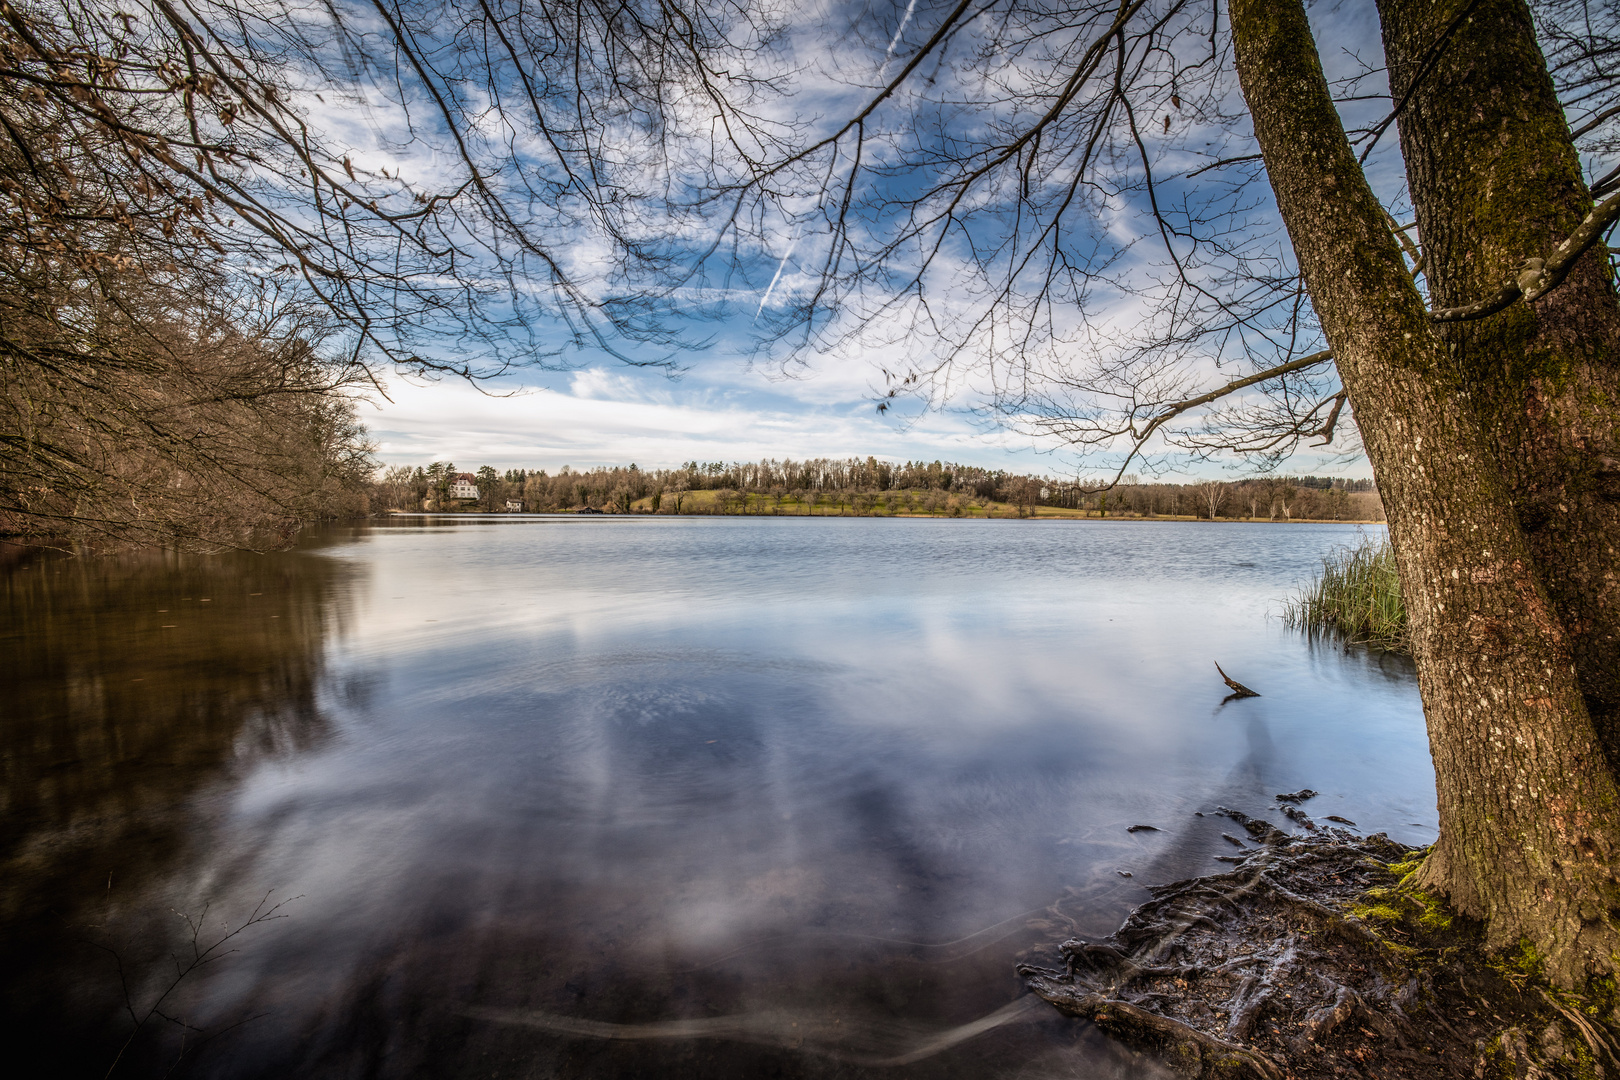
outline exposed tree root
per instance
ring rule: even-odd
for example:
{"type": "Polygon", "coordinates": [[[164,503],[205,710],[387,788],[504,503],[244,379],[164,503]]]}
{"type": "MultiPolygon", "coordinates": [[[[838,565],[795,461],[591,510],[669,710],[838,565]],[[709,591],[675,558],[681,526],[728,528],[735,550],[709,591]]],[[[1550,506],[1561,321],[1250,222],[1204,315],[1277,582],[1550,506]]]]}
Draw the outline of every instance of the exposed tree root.
{"type": "Polygon", "coordinates": [[[1537,985],[1534,972],[1483,954],[1479,930],[1421,893],[1396,887],[1425,853],[1407,850],[1381,834],[1362,838],[1342,829],[1322,828],[1290,805],[1282,811],[1306,831],[1292,836],[1237,811],[1220,809],[1261,846],[1223,859],[1236,864],[1227,872],[1162,885],[1105,940],[1066,940],[1060,947],[1064,969],[1019,966],[1031,990],[1067,1014],[1086,1018],[1132,1047],[1159,1052],[1171,1068],[1187,1077],[1266,1080],[1342,1077],[1457,1077],[1471,1080],[1620,1077],[1620,1019],[1612,1002],[1570,998],[1537,985]]]}

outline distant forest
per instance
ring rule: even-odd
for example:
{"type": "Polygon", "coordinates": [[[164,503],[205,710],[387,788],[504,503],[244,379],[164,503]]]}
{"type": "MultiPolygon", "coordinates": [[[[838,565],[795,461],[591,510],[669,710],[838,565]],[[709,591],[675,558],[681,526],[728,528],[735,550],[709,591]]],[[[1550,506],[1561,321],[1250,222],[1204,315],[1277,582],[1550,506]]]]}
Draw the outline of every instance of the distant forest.
{"type": "Polygon", "coordinates": [[[1310,476],[1274,476],[1183,484],[1147,482],[1134,475],[1109,491],[1087,493],[1093,483],[938,462],[890,462],[869,458],[690,463],[675,469],[643,470],[634,464],[578,471],[566,466],[556,471],[513,469],[501,473],[487,466],[466,474],[448,462],[388,468],[375,483],[372,505],[377,510],[460,512],[601,512],[605,513],[1004,517],[1164,517],[1245,520],[1383,520],[1382,504],[1372,481],[1310,476]]]}

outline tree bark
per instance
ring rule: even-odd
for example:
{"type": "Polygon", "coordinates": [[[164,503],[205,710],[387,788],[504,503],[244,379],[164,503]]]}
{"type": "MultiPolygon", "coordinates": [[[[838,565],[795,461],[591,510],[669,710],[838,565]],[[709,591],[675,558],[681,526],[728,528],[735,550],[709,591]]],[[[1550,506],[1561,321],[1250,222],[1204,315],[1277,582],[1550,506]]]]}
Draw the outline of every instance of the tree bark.
{"type": "Polygon", "coordinates": [[[1569,987],[1613,970],[1620,943],[1615,924],[1620,892],[1612,867],[1620,851],[1617,791],[1577,681],[1571,648],[1538,574],[1530,546],[1509,503],[1509,487],[1470,400],[1472,388],[1449,362],[1447,346],[1435,332],[1335,112],[1301,0],[1234,0],[1231,12],[1237,69],[1270,179],[1305,282],[1350,396],[1385,501],[1402,581],[1437,777],[1441,835],[1425,871],[1426,883],[1447,895],[1459,910],[1484,920],[1492,949],[1528,943],[1544,961],[1549,978],[1569,987]]]}
{"type": "MultiPolygon", "coordinates": [[[[1565,282],[1531,304],[1519,303],[1488,319],[1447,325],[1441,332],[1472,396],[1557,616],[1569,634],[1582,687],[1612,768],[1620,768],[1620,449],[1620,315],[1602,244],[1585,254],[1565,282]]],[[[1524,0],[1480,0],[1464,18],[1469,0],[1378,0],[1391,87],[1396,101],[1411,94],[1398,122],[1431,297],[1437,307],[1459,306],[1492,294],[1531,257],[1546,257],[1579,223],[1593,205],[1524,0]]]]}

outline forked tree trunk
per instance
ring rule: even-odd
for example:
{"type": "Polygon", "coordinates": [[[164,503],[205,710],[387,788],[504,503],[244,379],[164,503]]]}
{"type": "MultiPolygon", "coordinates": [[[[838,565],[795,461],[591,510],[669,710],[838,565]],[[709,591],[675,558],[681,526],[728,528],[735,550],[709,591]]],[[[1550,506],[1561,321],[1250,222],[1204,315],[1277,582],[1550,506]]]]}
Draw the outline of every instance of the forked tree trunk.
{"type": "MultiPolygon", "coordinates": [[[[1580,680],[1612,767],[1620,766],[1620,430],[1620,314],[1600,245],[1585,256],[1564,283],[1530,305],[1519,303],[1485,320],[1446,325],[1441,332],[1466,379],[1556,612],[1570,636],[1580,680]]],[[[1575,229],[1592,202],[1524,0],[1462,0],[1379,0],[1392,91],[1397,100],[1412,94],[1398,122],[1431,295],[1439,307],[1455,307],[1492,295],[1531,257],[1545,257],[1575,229]]]]}
{"type": "Polygon", "coordinates": [[[1530,547],[1509,503],[1509,488],[1470,401],[1470,387],[1450,363],[1340,125],[1300,0],[1234,0],[1231,10],[1237,68],[1273,188],[1305,282],[1351,398],[1385,501],[1409,618],[1437,779],[1441,836],[1425,869],[1426,884],[1445,893],[1460,910],[1485,920],[1492,949],[1528,942],[1545,961],[1549,977],[1570,987],[1614,968],[1620,940],[1614,921],[1620,890],[1612,867],[1620,854],[1617,790],[1579,688],[1570,646],[1538,575],[1530,547]]]}

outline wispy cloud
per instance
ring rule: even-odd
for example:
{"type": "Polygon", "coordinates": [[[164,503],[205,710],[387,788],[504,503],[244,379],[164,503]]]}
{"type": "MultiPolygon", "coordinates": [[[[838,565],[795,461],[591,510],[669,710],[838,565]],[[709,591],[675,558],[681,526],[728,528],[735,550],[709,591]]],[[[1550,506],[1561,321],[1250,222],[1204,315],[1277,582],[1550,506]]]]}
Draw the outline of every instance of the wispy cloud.
{"type": "Polygon", "coordinates": [[[391,400],[365,416],[382,459],[389,464],[424,464],[433,460],[452,460],[461,465],[556,468],[566,464],[579,467],[634,461],[645,467],[675,466],[686,460],[755,460],[761,458],[875,455],[891,458],[947,459],[1021,471],[1063,472],[1063,462],[1038,454],[1026,438],[981,431],[970,416],[932,413],[906,427],[876,413],[863,385],[851,377],[774,385],[759,374],[717,362],[714,370],[676,382],[648,373],[589,368],[556,380],[557,386],[492,396],[454,379],[430,384],[397,381],[388,387],[391,400]]]}

